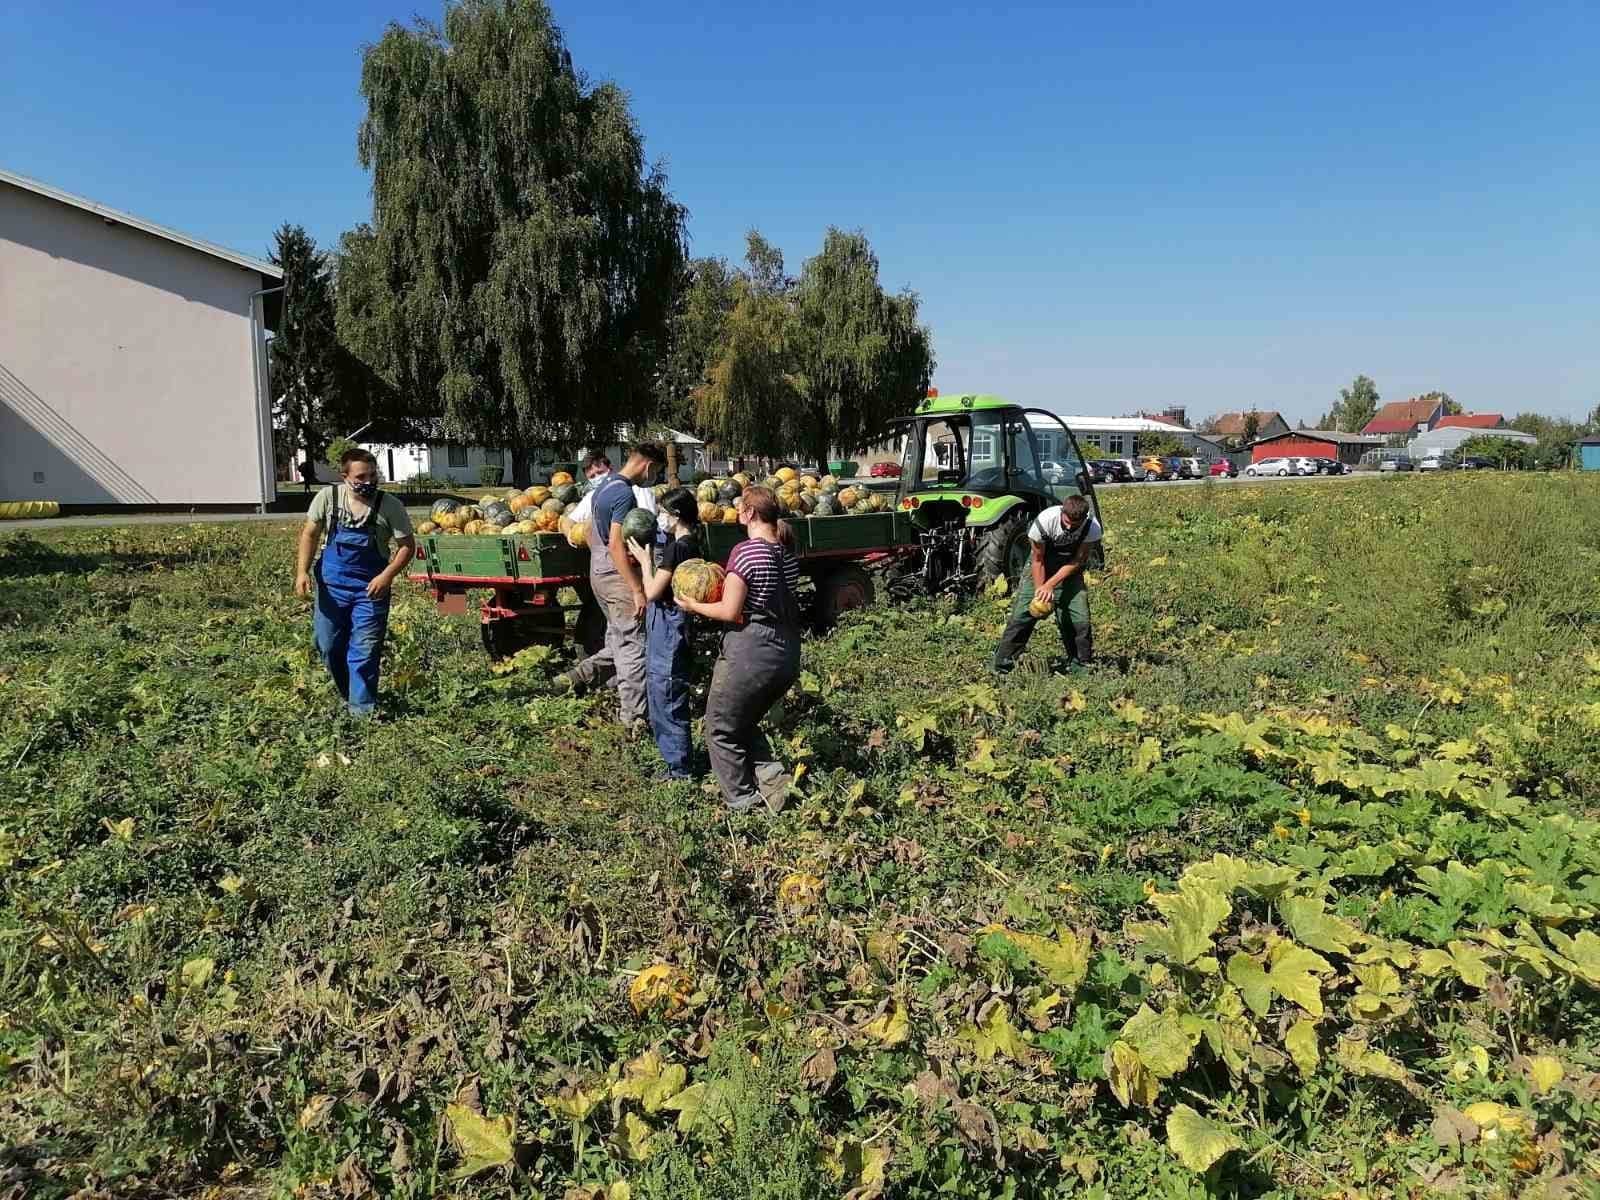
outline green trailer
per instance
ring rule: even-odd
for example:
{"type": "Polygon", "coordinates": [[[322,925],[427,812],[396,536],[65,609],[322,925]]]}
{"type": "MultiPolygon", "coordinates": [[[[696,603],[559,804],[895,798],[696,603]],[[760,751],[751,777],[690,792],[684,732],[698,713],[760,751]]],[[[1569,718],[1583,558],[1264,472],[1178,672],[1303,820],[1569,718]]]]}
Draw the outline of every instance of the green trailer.
{"type": "MultiPolygon", "coordinates": [[[[587,646],[598,636],[588,582],[589,549],[571,547],[562,535],[554,533],[508,536],[434,533],[420,536],[410,577],[428,589],[441,611],[465,613],[469,591],[488,590],[480,608],[484,645],[493,657],[503,657],[537,641],[556,641],[566,635],[568,610],[580,613],[574,635],[587,646]],[[561,592],[570,588],[574,597],[563,605],[561,592]]],[[[820,627],[830,625],[842,612],[871,603],[875,595],[874,572],[909,562],[920,550],[920,535],[909,510],[888,511],[827,517],[791,516],[786,518],[793,530],[803,577],[811,583],[813,618],[820,627]]],[[[746,536],[742,524],[702,525],[700,533],[705,559],[724,564],[735,545],[746,536]]]]}

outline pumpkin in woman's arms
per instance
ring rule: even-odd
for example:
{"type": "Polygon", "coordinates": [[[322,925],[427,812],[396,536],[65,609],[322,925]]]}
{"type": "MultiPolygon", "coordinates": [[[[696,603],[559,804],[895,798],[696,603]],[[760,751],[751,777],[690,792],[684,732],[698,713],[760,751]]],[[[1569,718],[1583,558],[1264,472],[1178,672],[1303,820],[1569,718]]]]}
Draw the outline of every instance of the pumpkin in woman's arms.
{"type": "Polygon", "coordinates": [[[715,604],[722,597],[726,573],[721,566],[702,559],[690,559],[681,563],[673,570],[671,583],[675,598],[715,604]]]}

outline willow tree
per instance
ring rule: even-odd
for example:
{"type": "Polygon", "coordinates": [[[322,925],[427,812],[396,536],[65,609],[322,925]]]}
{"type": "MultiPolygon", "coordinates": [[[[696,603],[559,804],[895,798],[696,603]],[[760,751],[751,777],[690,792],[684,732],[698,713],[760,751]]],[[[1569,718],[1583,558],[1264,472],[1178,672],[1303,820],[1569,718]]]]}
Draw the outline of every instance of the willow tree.
{"type": "Polygon", "coordinates": [[[918,301],[913,293],[886,294],[879,280],[879,264],[864,235],[829,229],[820,253],[806,262],[798,279],[786,277],[781,254],[757,234],[749,234],[746,267],[733,278],[730,304],[696,400],[700,426],[733,450],[773,456],[799,451],[825,463],[833,449],[855,450],[884,436],[888,419],[908,412],[925,393],[934,365],[929,330],[918,323],[918,301]]]}
{"type": "Polygon", "coordinates": [[[609,441],[618,426],[647,412],[684,256],[684,210],[671,198],[663,170],[646,162],[643,139],[622,89],[610,82],[592,86],[574,65],[549,8],[542,0],[466,0],[448,5],[441,24],[392,25],[364,54],[360,89],[368,107],[358,135],[359,160],[372,176],[373,220],[345,239],[342,269],[351,273],[350,304],[340,303],[340,329],[390,381],[439,415],[445,435],[493,446],[510,445],[519,478],[531,447],[609,441]]]}

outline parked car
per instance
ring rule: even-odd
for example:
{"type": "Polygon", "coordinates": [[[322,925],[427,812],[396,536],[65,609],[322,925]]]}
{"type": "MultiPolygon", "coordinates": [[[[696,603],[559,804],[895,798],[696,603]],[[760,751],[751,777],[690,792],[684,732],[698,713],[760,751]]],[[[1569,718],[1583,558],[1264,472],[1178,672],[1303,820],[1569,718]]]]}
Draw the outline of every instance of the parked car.
{"type": "Polygon", "coordinates": [[[1491,460],[1475,456],[1468,456],[1461,459],[1457,464],[1457,469],[1470,470],[1493,469],[1495,465],[1491,460]]]}
{"type": "Polygon", "coordinates": [[[1272,457],[1253,462],[1246,467],[1245,474],[1250,477],[1275,476],[1285,477],[1299,473],[1293,459],[1286,457],[1272,457]]]}
{"type": "Polygon", "coordinates": [[[1187,457],[1183,459],[1189,471],[1191,478],[1203,479],[1208,477],[1209,469],[1209,463],[1197,457],[1187,457]]]}
{"type": "Polygon", "coordinates": [[[1137,481],[1128,460],[1120,459],[1095,459],[1087,462],[1095,483],[1129,483],[1137,481]]]}
{"type": "Polygon", "coordinates": [[[1113,460],[1124,464],[1127,469],[1130,480],[1134,482],[1143,482],[1147,481],[1148,476],[1141,459],[1134,458],[1132,459],[1121,459],[1113,460]]]}
{"type": "Polygon", "coordinates": [[[1055,461],[1045,460],[1040,463],[1040,470],[1045,483],[1051,485],[1059,485],[1069,482],[1069,472],[1065,465],[1055,461]]]}
{"type": "Polygon", "coordinates": [[[1226,459],[1220,459],[1211,463],[1208,474],[1213,477],[1235,478],[1239,473],[1238,468],[1230,461],[1226,459]]]}
{"type": "Polygon", "coordinates": [[[1349,473],[1349,467],[1341,461],[1335,458],[1318,459],[1319,467],[1322,473],[1330,475],[1337,475],[1349,473]]]}
{"type": "Polygon", "coordinates": [[[1415,469],[1412,461],[1408,456],[1401,455],[1382,459],[1379,464],[1379,471],[1386,472],[1411,471],[1415,469]]]}
{"type": "Polygon", "coordinates": [[[1139,459],[1147,480],[1167,480],[1174,477],[1168,461],[1160,456],[1152,455],[1139,459]]]}
{"type": "Polygon", "coordinates": [[[1197,478],[1192,472],[1188,464],[1188,460],[1181,456],[1168,456],[1165,460],[1170,472],[1170,477],[1174,479],[1180,479],[1197,478]]]}
{"type": "Polygon", "coordinates": [[[886,461],[873,464],[869,471],[869,477],[876,478],[899,478],[902,469],[899,463],[886,461]]]}
{"type": "Polygon", "coordinates": [[[1436,454],[1429,454],[1416,464],[1416,469],[1420,471],[1437,471],[1445,469],[1447,462],[1443,455],[1436,454]]]}
{"type": "Polygon", "coordinates": [[[1307,456],[1292,456],[1288,459],[1292,465],[1293,473],[1302,476],[1314,476],[1319,474],[1318,459],[1307,456]]]}

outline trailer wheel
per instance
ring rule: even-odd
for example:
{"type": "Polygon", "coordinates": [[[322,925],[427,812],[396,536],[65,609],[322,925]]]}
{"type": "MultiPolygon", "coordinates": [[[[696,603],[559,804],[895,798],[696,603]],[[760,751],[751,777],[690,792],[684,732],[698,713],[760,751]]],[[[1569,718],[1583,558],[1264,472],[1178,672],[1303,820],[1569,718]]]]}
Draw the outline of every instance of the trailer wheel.
{"type": "Polygon", "coordinates": [[[861,566],[845,565],[816,580],[816,623],[819,630],[831,627],[844,612],[871,605],[874,599],[874,586],[871,576],[861,566]]]}
{"type": "Polygon", "coordinates": [[[1027,535],[1031,515],[1021,506],[1013,509],[1004,517],[979,535],[977,558],[979,587],[986,588],[1002,573],[1013,586],[1027,568],[1031,551],[1027,535]]]}
{"type": "Polygon", "coordinates": [[[484,621],[480,626],[481,637],[485,649],[491,658],[497,660],[513,656],[519,651],[535,644],[559,644],[565,635],[564,619],[560,609],[549,613],[536,613],[484,621]]]}

